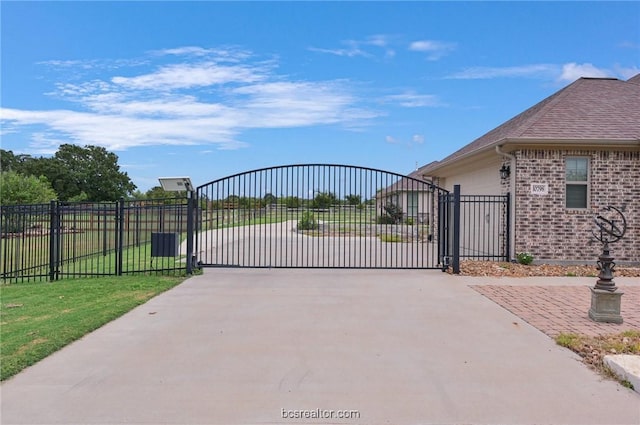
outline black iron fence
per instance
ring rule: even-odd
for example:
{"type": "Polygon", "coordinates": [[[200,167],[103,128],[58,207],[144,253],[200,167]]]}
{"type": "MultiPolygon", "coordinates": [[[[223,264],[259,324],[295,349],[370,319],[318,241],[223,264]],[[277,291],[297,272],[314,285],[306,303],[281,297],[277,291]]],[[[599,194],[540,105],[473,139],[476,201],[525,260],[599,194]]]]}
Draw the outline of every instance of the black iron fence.
{"type": "Polygon", "coordinates": [[[443,217],[449,238],[447,238],[449,245],[445,250],[449,253],[449,262],[453,267],[454,272],[458,273],[460,259],[504,261],[510,261],[510,195],[460,195],[460,186],[456,185],[453,192],[445,195],[441,198],[442,207],[448,211],[443,217]]]}
{"type": "Polygon", "coordinates": [[[53,202],[49,204],[5,206],[0,207],[0,280],[10,282],[141,273],[191,273],[196,261],[202,266],[219,267],[392,268],[452,268],[459,273],[460,258],[508,261],[510,249],[510,196],[460,195],[459,185],[452,193],[417,178],[367,168],[333,165],[295,165],[256,170],[235,175],[200,186],[197,193],[184,198],[96,203],[73,203],[53,202]]]}
{"type": "Polygon", "coordinates": [[[188,237],[189,232],[193,233],[194,205],[190,198],[135,201],[125,200],[100,203],[67,203],[54,201],[49,204],[1,206],[0,215],[0,279],[11,282],[38,280],[56,280],[63,277],[80,277],[129,274],[136,273],[182,273],[191,271],[191,257],[189,249],[193,252],[193,238],[188,237]]]}

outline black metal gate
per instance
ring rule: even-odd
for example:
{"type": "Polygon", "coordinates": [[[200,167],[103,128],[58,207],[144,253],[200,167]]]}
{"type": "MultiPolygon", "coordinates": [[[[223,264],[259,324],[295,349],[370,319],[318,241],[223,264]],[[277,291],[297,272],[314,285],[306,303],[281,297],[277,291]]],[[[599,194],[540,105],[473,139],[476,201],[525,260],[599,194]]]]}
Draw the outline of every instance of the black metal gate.
{"type": "Polygon", "coordinates": [[[417,178],[369,168],[340,165],[311,164],[281,166],[250,171],[223,178],[197,187],[198,213],[195,254],[199,265],[206,267],[338,268],[441,268],[447,255],[443,250],[449,246],[443,240],[447,234],[439,220],[439,200],[447,191],[417,178]]]}
{"type": "Polygon", "coordinates": [[[460,195],[460,185],[455,185],[453,192],[442,195],[440,202],[442,227],[448,236],[442,238],[446,246],[441,249],[449,255],[444,260],[446,265],[452,265],[454,273],[459,273],[460,259],[499,261],[510,261],[510,222],[511,218],[510,203],[510,194],[502,195],[460,195]]]}

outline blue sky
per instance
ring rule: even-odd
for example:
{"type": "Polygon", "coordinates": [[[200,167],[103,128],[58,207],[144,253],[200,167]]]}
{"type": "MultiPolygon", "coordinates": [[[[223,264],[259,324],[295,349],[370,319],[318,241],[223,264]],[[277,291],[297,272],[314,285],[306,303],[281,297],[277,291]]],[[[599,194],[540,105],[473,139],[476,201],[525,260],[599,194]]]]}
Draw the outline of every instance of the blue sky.
{"type": "Polygon", "coordinates": [[[1,2],[1,89],[2,149],[39,156],[53,154],[61,143],[101,145],[119,156],[119,163],[142,192],[157,184],[157,176],[190,176],[196,185],[246,170],[285,164],[328,163],[366,166],[402,173],[446,156],[582,76],[628,78],[640,72],[640,2],[137,2],[1,2]]]}

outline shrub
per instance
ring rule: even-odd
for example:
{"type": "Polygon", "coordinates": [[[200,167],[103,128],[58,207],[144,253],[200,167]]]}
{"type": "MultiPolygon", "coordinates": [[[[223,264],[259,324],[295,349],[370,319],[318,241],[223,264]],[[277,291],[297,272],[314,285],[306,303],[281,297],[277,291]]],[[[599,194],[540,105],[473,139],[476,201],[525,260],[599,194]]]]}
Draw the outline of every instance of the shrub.
{"type": "Polygon", "coordinates": [[[391,243],[404,242],[402,236],[393,234],[382,234],[378,236],[382,242],[387,242],[391,243]]]}
{"type": "Polygon", "coordinates": [[[48,203],[57,197],[55,192],[52,188],[50,182],[44,177],[38,177],[31,175],[24,175],[11,171],[6,172],[2,172],[0,176],[0,204],[5,205],[35,204],[48,203]]]}
{"type": "Polygon", "coordinates": [[[333,193],[329,192],[319,192],[315,197],[312,202],[312,207],[318,209],[327,209],[334,205],[338,205],[339,201],[333,193]]]}
{"type": "Polygon", "coordinates": [[[292,196],[291,197],[287,197],[284,201],[287,208],[299,208],[301,205],[301,201],[298,197],[292,196]]]}
{"type": "Polygon", "coordinates": [[[317,221],[313,215],[313,214],[309,212],[305,212],[302,216],[298,223],[298,230],[314,230],[318,229],[319,226],[317,221]]]}
{"type": "Polygon", "coordinates": [[[533,255],[527,252],[522,252],[524,253],[518,253],[516,257],[519,264],[528,265],[532,263],[534,258],[533,255]]]}
{"type": "Polygon", "coordinates": [[[383,207],[385,213],[377,219],[378,224],[401,224],[404,213],[400,207],[392,203],[389,203],[383,207]]]}
{"type": "Polygon", "coordinates": [[[377,218],[377,224],[395,224],[395,219],[387,215],[382,215],[378,217],[377,218]]]}

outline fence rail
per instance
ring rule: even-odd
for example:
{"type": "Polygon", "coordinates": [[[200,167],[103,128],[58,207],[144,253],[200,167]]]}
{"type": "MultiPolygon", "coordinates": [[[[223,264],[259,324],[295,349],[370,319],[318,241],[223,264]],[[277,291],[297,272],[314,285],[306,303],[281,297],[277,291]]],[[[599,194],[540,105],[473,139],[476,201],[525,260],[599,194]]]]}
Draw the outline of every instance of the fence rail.
{"type": "Polygon", "coordinates": [[[67,203],[54,201],[49,204],[2,206],[0,213],[0,279],[10,282],[43,280],[56,280],[62,277],[78,277],[148,273],[181,273],[190,268],[187,238],[189,224],[193,225],[194,208],[191,199],[176,198],[170,199],[135,201],[123,200],[115,202],[91,203],[67,203]],[[177,241],[181,242],[171,255],[154,252],[152,241],[154,234],[172,234],[177,241]]]}

